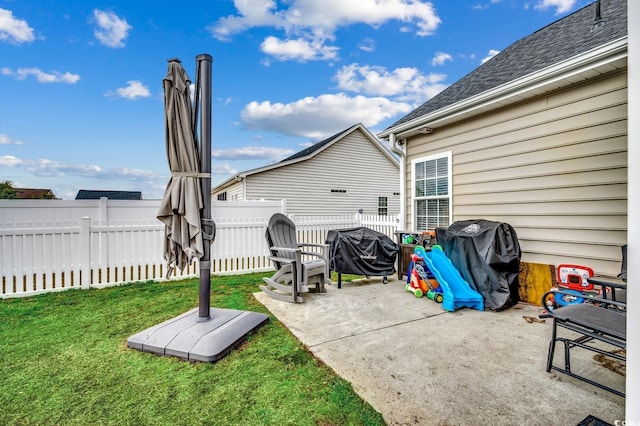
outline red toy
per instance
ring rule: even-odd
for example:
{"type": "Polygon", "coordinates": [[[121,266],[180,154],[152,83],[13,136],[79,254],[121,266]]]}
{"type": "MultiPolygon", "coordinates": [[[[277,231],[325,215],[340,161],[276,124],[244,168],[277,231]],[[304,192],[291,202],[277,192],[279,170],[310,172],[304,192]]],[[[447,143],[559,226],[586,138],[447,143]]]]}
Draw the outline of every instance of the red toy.
{"type": "Polygon", "coordinates": [[[436,291],[440,287],[437,281],[434,279],[429,278],[424,268],[424,262],[423,253],[416,250],[416,253],[412,254],[411,258],[412,260],[412,266],[410,274],[410,280],[405,287],[406,291],[413,293],[415,297],[419,298],[427,295],[429,291],[436,291]]]}
{"type": "Polygon", "coordinates": [[[557,268],[557,278],[558,286],[571,290],[584,291],[590,291],[594,290],[594,285],[588,282],[588,278],[592,277],[595,274],[591,268],[584,266],[565,264],[560,264],[557,268]]]}

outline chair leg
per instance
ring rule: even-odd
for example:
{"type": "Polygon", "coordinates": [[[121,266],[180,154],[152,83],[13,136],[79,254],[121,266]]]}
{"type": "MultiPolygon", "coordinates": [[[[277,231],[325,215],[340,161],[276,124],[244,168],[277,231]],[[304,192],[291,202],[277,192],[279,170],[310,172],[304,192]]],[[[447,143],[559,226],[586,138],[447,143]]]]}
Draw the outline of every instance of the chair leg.
{"type": "Polygon", "coordinates": [[[555,348],[556,338],[556,334],[557,332],[555,318],[553,324],[552,336],[551,340],[549,344],[548,355],[547,360],[546,371],[547,373],[551,371],[551,367],[553,362],[555,348]]]}
{"type": "Polygon", "coordinates": [[[319,277],[319,279],[316,285],[316,292],[322,293],[326,293],[325,284],[325,279],[326,281],[325,275],[323,272],[319,277]]]}
{"type": "Polygon", "coordinates": [[[266,294],[270,297],[275,299],[280,300],[287,302],[301,303],[304,301],[302,297],[291,295],[293,294],[278,293],[263,285],[260,285],[259,288],[266,294]]]}
{"type": "Polygon", "coordinates": [[[266,285],[260,285],[259,288],[265,293],[272,298],[288,302],[301,303],[305,300],[299,295],[298,286],[300,281],[297,269],[294,264],[293,268],[287,269],[282,269],[278,271],[270,278],[263,278],[263,280],[266,285]],[[280,281],[284,282],[281,285],[280,281]]]}

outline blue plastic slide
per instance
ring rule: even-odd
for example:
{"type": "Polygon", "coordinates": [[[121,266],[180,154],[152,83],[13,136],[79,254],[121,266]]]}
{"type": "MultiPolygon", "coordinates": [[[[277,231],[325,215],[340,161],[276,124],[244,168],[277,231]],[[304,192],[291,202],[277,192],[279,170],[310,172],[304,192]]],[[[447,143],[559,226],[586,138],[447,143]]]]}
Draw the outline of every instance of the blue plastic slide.
{"type": "Polygon", "coordinates": [[[474,290],[464,278],[439,246],[433,246],[432,250],[426,253],[424,260],[426,264],[433,274],[443,290],[444,299],[442,306],[445,311],[452,312],[459,308],[466,307],[473,308],[484,311],[484,300],[481,294],[474,290]]]}

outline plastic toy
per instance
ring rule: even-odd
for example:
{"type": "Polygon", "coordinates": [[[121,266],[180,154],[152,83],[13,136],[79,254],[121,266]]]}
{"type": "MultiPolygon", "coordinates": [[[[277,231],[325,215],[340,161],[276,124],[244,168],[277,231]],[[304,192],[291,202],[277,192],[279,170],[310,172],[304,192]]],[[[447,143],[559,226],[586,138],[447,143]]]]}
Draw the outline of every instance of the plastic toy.
{"type": "Polygon", "coordinates": [[[571,294],[564,293],[551,296],[546,300],[552,305],[546,307],[552,309],[556,307],[561,307],[573,304],[583,303],[588,295],[584,293],[592,292],[597,293],[593,284],[589,283],[587,279],[594,275],[593,270],[589,267],[577,265],[563,264],[559,264],[556,269],[557,275],[558,290],[571,294]]]}
{"type": "Polygon", "coordinates": [[[412,265],[410,265],[410,269],[409,282],[406,284],[405,289],[408,292],[412,292],[414,296],[418,298],[422,297],[427,293],[428,289],[426,281],[423,277],[427,277],[423,267],[421,263],[423,259],[419,255],[414,253],[411,257],[412,259],[412,265]]]}
{"type": "Polygon", "coordinates": [[[464,280],[461,274],[446,255],[440,246],[434,244],[431,251],[426,254],[425,259],[425,264],[434,275],[442,290],[443,296],[442,308],[446,311],[451,312],[463,307],[473,308],[482,311],[484,310],[484,300],[481,294],[471,288],[468,282],[464,280]]]}
{"type": "Polygon", "coordinates": [[[444,296],[441,287],[437,287],[436,289],[430,289],[427,293],[427,298],[433,300],[438,303],[442,303],[444,300],[444,296]]]}
{"type": "Polygon", "coordinates": [[[444,299],[441,288],[438,283],[425,265],[424,260],[426,256],[426,251],[424,247],[418,246],[411,257],[412,261],[409,268],[410,272],[408,282],[405,287],[406,291],[413,293],[415,297],[419,298],[425,296],[441,304],[444,299]]]}
{"type": "Polygon", "coordinates": [[[594,290],[594,285],[588,282],[588,278],[592,277],[595,274],[591,268],[584,266],[564,264],[557,265],[557,276],[558,286],[571,290],[585,291],[594,290]]]}

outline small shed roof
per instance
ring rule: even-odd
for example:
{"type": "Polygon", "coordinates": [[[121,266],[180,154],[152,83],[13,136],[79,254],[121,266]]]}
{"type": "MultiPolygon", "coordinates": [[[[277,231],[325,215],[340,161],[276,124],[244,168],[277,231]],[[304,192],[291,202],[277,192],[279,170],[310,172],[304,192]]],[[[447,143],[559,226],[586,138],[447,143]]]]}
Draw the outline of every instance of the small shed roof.
{"type": "Polygon", "coordinates": [[[23,188],[14,188],[18,199],[55,199],[56,197],[51,189],[45,189],[23,188]]]}

